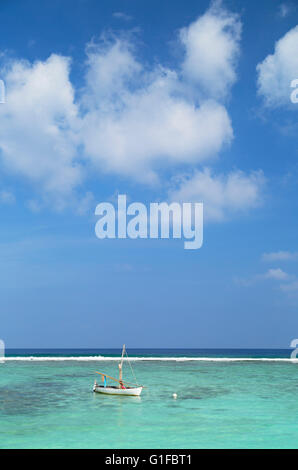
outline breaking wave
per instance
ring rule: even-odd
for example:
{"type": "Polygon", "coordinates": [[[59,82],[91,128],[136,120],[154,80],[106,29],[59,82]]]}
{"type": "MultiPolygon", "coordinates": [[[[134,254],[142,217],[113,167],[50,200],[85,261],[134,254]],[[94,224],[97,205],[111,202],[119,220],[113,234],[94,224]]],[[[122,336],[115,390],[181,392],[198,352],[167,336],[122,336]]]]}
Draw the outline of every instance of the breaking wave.
{"type": "MultiPolygon", "coordinates": [[[[228,358],[230,357],[130,357],[128,361],[142,361],[185,362],[193,361],[200,362],[287,362],[298,363],[298,358],[262,358],[240,357],[228,358]]],[[[62,356],[58,357],[52,356],[12,356],[4,357],[4,361],[35,361],[39,362],[44,361],[83,361],[87,362],[92,361],[96,362],[115,361],[119,361],[120,357],[91,356],[62,356]]],[[[124,361],[128,360],[125,357],[124,361]]]]}

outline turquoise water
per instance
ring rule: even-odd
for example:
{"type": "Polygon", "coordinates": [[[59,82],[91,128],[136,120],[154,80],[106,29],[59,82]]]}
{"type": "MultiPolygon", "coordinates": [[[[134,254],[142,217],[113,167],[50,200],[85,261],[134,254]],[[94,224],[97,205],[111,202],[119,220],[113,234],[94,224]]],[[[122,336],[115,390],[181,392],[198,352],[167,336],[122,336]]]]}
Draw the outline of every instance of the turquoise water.
{"type": "MultiPolygon", "coordinates": [[[[139,381],[147,386],[140,398],[108,396],[91,393],[96,369],[113,376],[117,374],[117,362],[105,359],[101,361],[84,360],[29,361],[11,360],[0,365],[0,448],[196,448],[298,448],[298,364],[285,361],[230,361],[167,360],[139,360],[132,363],[139,381]],[[178,398],[174,401],[172,393],[177,393],[178,398]]],[[[128,381],[131,377],[129,367],[124,365],[128,381]]]]}

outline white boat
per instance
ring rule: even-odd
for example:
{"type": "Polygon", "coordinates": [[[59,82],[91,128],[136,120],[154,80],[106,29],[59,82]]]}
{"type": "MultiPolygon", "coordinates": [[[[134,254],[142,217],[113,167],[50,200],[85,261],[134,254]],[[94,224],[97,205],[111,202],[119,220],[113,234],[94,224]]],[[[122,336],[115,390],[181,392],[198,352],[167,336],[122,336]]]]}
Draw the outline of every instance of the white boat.
{"type": "MultiPolygon", "coordinates": [[[[123,380],[122,375],[122,369],[125,352],[128,360],[128,357],[125,349],[125,345],[123,345],[121,360],[118,366],[119,368],[119,379],[117,379],[100,372],[95,372],[101,375],[104,385],[99,385],[95,380],[93,388],[93,392],[110,395],[135,396],[140,396],[143,388],[143,386],[135,384],[131,384],[131,383],[123,380]],[[107,385],[107,378],[112,380],[118,382],[118,386],[107,385]]],[[[132,366],[130,365],[133,374],[132,366]]]]}
{"type": "Polygon", "coordinates": [[[123,389],[120,388],[115,386],[108,386],[104,387],[103,385],[99,385],[95,382],[93,389],[94,392],[111,395],[117,395],[136,396],[140,396],[143,388],[142,386],[138,387],[130,387],[123,389]]]}

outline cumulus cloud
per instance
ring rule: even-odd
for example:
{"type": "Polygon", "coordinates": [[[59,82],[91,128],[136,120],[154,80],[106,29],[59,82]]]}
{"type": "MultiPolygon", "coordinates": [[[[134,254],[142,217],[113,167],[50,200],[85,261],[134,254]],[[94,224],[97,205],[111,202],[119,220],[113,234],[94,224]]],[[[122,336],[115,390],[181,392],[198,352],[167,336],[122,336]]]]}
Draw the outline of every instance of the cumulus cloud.
{"type": "Polygon", "coordinates": [[[290,105],[291,101],[290,100],[291,90],[290,86],[292,81],[298,78],[298,57],[297,53],[298,47],[298,25],[285,34],[282,38],[277,41],[275,45],[274,53],[269,55],[260,63],[257,66],[258,80],[257,78],[258,92],[264,99],[265,104],[268,106],[276,107],[284,105],[290,105]]]}
{"type": "Polygon", "coordinates": [[[296,252],[282,251],[277,251],[279,252],[264,253],[262,256],[262,260],[266,262],[283,261],[293,260],[298,259],[298,253],[296,252]]]}
{"type": "Polygon", "coordinates": [[[200,87],[210,96],[218,98],[223,98],[229,90],[231,86],[236,80],[236,65],[240,49],[239,44],[241,32],[241,23],[238,15],[229,12],[222,8],[221,2],[216,1],[206,13],[188,26],[180,31],[180,38],[185,48],[185,58],[182,66],[184,77],[200,87]]]}
{"type": "MultiPolygon", "coordinates": [[[[0,157],[7,170],[12,171],[26,178],[42,191],[44,198],[50,197],[58,208],[63,208],[64,202],[82,182],[87,171],[109,172],[152,183],[158,180],[160,167],[170,167],[177,171],[181,165],[197,165],[215,158],[223,147],[231,142],[233,135],[232,125],[226,108],[219,100],[225,96],[236,78],[236,61],[238,56],[241,25],[238,17],[222,8],[220,2],[216,2],[206,13],[180,32],[179,37],[185,49],[185,57],[175,69],[166,68],[159,64],[150,67],[138,58],[132,41],[123,38],[104,39],[98,44],[92,44],[87,47],[87,60],[85,66],[85,85],[82,90],[75,90],[70,80],[70,58],[54,54],[44,61],[31,62],[19,60],[6,63],[1,73],[7,85],[7,104],[0,108],[0,157]]],[[[221,219],[226,208],[232,211],[257,205],[262,178],[260,174],[245,175],[236,171],[227,177],[212,177],[204,172],[196,174],[197,186],[203,185],[203,192],[197,191],[209,200],[211,218],[221,219]],[[216,194],[207,191],[208,177],[216,194]],[[224,202],[217,202],[222,195],[224,202]]],[[[180,191],[186,191],[186,181],[180,191]]],[[[88,204],[87,198],[81,206],[88,204]]]]}
{"type": "Polygon", "coordinates": [[[199,106],[185,95],[179,77],[178,71],[170,70],[160,66],[148,71],[135,58],[131,45],[124,41],[117,40],[89,51],[86,93],[83,97],[83,102],[87,104],[87,111],[83,118],[82,137],[86,153],[96,167],[105,170],[133,176],[141,180],[154,181],[157,177],[153,169],[162,163],[172,165],[201,162],[217,154],[223,146],[231,141],[233,134],[231,123],[225,107],[214,100],[204,100],[199,106]]]}
{"type": "Polygon", "coordinates": [[[31,63],[24,61],[15,61],[9,65],[4,72],[7,98],[5,105],[0,107],[0,154],[2,162],[7,169],[25,177],[35,184],[41,184],[45,193],[55,194],[58,199],[70,193],[81,181],[81,170],[79,165],[76,161],[76,141],[75,134],[77,122],[77,108],[74,102],[74,92],[69,79],[69,68],[70,64],[67,58],[55,55],[51,55],[46,61],[31,63]]]}
{"type": "Polygon", "coordinates": [[[241,212],[260,205],[265,181],[262,171],[246,174],[240,171],[234,171],[226,175],[220,174],[213,174],[211,170],[207,168],[202,171],[197,171],[190,177],[182,178],[177,189],[171,191],[170,196],[171,200],[182,201],[187,202],[200,201],[204,201],[204,219],[212,221],[221,221],[230,215],[241,212]]]}

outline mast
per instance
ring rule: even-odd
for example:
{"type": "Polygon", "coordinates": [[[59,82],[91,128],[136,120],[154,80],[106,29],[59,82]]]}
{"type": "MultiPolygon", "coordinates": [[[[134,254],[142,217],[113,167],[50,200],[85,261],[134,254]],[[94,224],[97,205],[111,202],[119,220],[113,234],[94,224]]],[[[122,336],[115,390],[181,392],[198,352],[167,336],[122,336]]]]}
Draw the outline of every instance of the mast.
{"type": "Polygon", "coordinates": [[[121,361],[118,366],[119,368],[119,383],[121,389],[123,387],[122,376],[122,368],[123,362],[125,351],[125,343],[123,346],[122,352],[121,361]]]}

